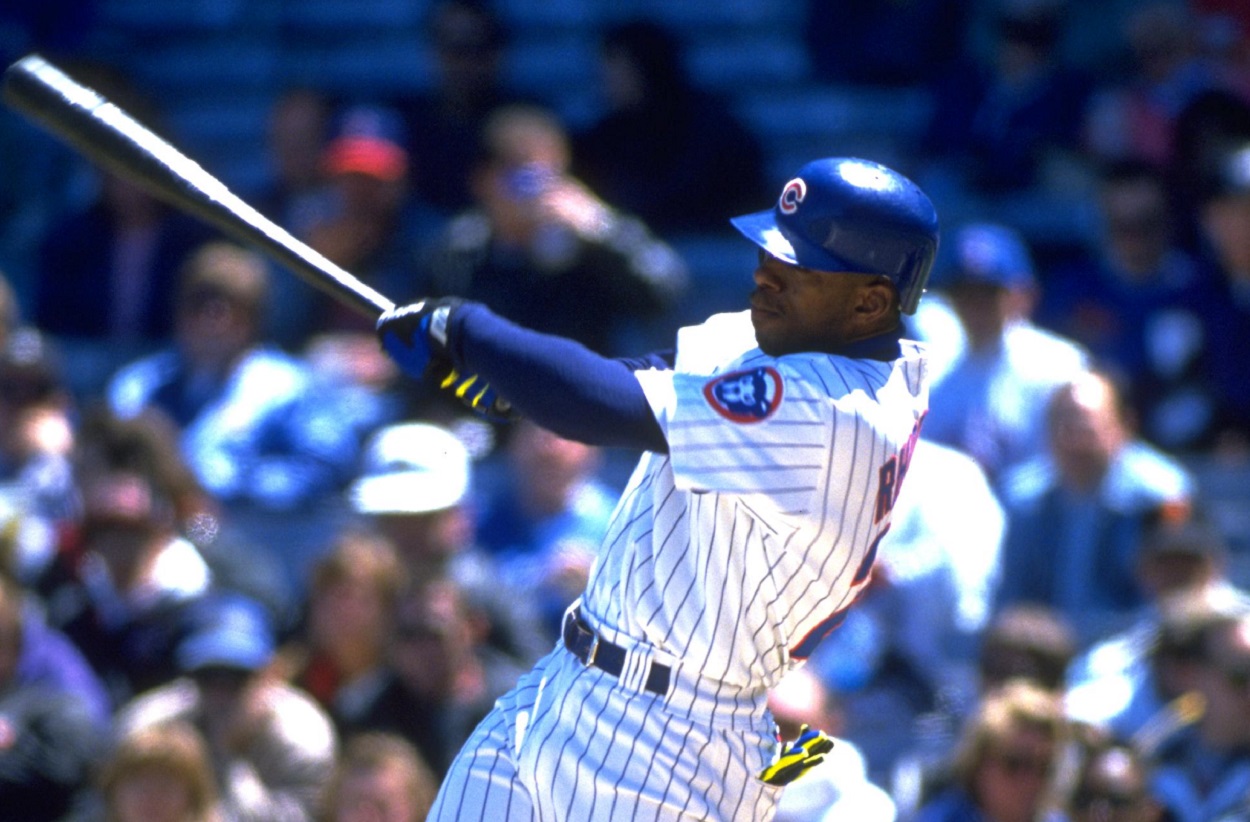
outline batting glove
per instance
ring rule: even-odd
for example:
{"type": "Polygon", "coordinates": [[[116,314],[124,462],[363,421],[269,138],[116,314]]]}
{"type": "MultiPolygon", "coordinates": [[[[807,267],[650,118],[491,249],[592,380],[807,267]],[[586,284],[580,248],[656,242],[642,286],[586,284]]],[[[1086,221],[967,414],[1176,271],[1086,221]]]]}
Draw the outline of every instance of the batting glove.
{"type": "Polygon", "coordinates": [[[804,724],[797,739],[779,751],[777,760],[759,774],[759,778],[768,784],[782,786],[789,784],[823,761],[826,755],[834,746],[833,740],[824,732],[804,724]]]}
{"type": "Polygon", "coordinates": [[[448,344],[448,328],[452,314],[462,301],[455,298],[434,298],[391,309],[383,313],[377,321],[376,332],[383,349],[407,375],[419,379],[425,376],[432,363],[449,363],[448,344]]]}
{"type": "Polygon", "coordinates": [[[439,387],[452,393],[467,407],[477,415],[485,419],[498,422],[514,419],[516,415],[509,402],[500,397],[493,387],[475,374],[461,374],[453,367],[439,379],[439,387]]]}

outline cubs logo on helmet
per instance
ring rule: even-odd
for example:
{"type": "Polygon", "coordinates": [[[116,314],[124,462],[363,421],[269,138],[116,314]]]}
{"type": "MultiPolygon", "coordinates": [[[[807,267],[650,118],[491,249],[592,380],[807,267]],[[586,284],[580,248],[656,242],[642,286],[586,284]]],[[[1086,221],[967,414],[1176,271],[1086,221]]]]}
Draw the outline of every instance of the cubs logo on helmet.
{"type": "Polygon", "coordinates": [[[762,421],[772,415],[781,404],[783,392],[783,382],[779,373],[771,367],[762,367],[728,373],[708,382],[704,387],[703,393],[708,403],[718,414],[736,423],[750,423],[762,421]]]}
{"type": "Polygon", "coordinates": [[[792,214],[796,212],[800,203],[805,199],[807,191],[806,184],[802,178],[795,178],[786,184],[779,198],[778,207],[783,213],[792,214]]]}

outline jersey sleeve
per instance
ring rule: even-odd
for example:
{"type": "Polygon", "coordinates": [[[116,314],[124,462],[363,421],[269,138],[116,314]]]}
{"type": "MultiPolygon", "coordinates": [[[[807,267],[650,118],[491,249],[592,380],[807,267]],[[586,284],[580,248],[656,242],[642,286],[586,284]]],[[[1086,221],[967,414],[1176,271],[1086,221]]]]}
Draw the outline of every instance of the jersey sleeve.
{"type": "Polygon", "coordinates": [[[678,489],[744,495],[764,495],[773,499],[780,511],[804,511],[828,462],[830,413],[828,397],[788,369],[770,360],[713,376],[654,370],[638,371],[636,375],[667,440],[675,481],[678,489]]]}

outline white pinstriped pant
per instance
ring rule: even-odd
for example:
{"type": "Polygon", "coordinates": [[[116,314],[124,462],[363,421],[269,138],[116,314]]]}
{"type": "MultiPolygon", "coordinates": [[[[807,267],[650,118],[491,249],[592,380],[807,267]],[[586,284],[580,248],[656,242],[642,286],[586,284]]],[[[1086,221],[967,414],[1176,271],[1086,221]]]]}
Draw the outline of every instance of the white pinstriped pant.
{"type": "Polygon", "coordinates": [[[771,820],[782,789],[765,784],[755,776],[771,761],[775,746],[774,726],[760,699],[751,704],[720,701],[707,688],[710,683],[675,674],[666,698],[621,684],[600,669],[588,667],[561,646],[538,663],[479,725],[451,766],[428,820],[524,820],[594,822],[604,820],[771,820]]]}

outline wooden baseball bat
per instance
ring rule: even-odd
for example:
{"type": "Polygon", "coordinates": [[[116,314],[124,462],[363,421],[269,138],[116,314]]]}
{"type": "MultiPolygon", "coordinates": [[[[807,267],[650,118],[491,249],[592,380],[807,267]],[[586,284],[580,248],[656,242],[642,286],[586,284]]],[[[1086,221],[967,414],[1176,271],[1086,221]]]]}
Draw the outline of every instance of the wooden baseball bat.
{"type": "Polygon", "coordinates": [[[394,303],[290,234],[228,190],[223,183],[162,138],[95,91],[80,84],[35,53],[14,62],[4,71],[3,96],[6,103],[103,167],[143,187],[149,193],[212,224],[230,238],[262,251],[315,287],[372,319],[393,307],[394,303]]]}

